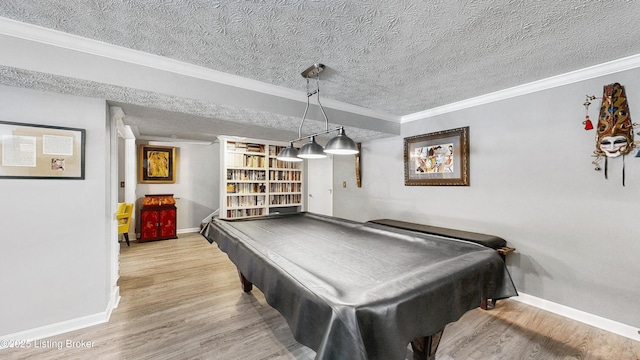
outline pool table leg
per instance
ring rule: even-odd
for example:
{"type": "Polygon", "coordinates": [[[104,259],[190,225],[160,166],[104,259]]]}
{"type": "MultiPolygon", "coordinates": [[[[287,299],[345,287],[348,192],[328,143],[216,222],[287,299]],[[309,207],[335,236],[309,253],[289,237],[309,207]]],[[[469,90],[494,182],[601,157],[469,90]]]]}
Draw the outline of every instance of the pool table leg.
{"type": "Polygon", "coordinates": [[[238,271],[243,291],[246,292],[251,292],[252,290],[253,285],[250,281],[245,278],[243,274],[239,271],[238,271]]]}
{"type": "Polygon", "coordinates": [[[430,336],[415,338],[411,343],[413,351],[413,360],[435,360],[435,354],[442,336],[444,329],[443,329],[430,336]]]}
{"type": "Polygon", "coordinates": [[[486,310],[490,310],[496,307],[496,300],[492,299],[483,299],[481,303],[481,309],[486,310]]]}

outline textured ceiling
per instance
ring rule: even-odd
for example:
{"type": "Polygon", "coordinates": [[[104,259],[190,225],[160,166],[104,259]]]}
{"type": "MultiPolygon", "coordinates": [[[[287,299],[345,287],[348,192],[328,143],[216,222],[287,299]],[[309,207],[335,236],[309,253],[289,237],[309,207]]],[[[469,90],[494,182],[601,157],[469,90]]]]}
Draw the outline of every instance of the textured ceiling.
{"type": "MultiPolygon", "coordinates": [[[[182,1],[132,0],[4,0],[0,5],[0,16],[6,18],[177,60],[300,92],[306,91],[300,72],[313,63],[322,62],[328,69],[321,75],[322,97],[372,110],[383,115],[399,117],[640,53],[640,1],[471,1],[420,1],[268,0],[236,1],[186,0],[182,1]]],[[[263,115],[259,109],[247,109],[184,99],[166,100],[167,94],[142,94],[138,91],[84,83],[72,77],[64,78],[5,66],[0,68],[0,83],[106,98],[118,102],[140,127],[145,127],[145,107],[169,111],[164,113],[149,112],[150,116],[169,119],[177,113],[188,114],[180,128],[186,132],[194,119],[233,123],[247,119],[267,118],[258,125],[268,128],[292,128],[292,116],[263,115]],[[139,106],[127,112],[127,103],[139,106]]],[[[367,139],[381,135],[364,129],[357,137],[367,139]]],[[[190,133],[204,133],[193,127],[190,133]]]]}

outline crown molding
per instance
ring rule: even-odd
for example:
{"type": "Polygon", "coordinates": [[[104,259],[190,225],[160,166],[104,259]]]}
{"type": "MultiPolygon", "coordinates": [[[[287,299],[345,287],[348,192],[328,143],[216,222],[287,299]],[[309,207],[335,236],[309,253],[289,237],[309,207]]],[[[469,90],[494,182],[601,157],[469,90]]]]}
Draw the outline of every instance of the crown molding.
{"type": "Polygon", "coordinates": [[[401,117],[401,123],[406,123],[477,106],[549,89],[582,81],[606,75],[640,67],[640,54],[638,54],[597,65],[577,70],[567,73],[502,90],[423,111],[407,115],[401,117]]]}
{"type": "MultiPolygon", "coordinates": [[[[296,101],[305,102],[307,95],[303,92],[290,89],[218,71],[204,67],[156,55],[70,34],[55,30],[0,17],[0,34],[48,45],[98,56],[200,79],[296,101]]],[[[323,99],[324,106],[338,110],[397,123],[400,123],[400,117],[375,111],[362,107],[330,99],[323,99]]]]}

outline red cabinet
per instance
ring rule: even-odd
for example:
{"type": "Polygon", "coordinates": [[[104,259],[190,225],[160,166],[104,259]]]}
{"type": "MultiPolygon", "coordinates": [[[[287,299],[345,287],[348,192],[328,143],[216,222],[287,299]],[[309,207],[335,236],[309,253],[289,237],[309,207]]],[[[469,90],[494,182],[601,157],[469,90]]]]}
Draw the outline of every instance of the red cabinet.
{"type": "Polygon", "coordinates": [[[172,194],[161,194],[157,195],[146,195],[142,205],[140,216],[140,237],[137,241],[142,242],[156,240],[173,239],[177,238],[177,230],[176,226],[177,212],[175,204],[175,200],[172,194]]]}

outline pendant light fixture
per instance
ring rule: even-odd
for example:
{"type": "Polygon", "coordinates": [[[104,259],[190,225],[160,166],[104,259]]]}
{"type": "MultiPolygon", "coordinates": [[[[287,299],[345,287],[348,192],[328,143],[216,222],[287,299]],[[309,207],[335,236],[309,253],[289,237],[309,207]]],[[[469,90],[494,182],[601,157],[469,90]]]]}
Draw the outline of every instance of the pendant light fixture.
{"type": "Polygon", "coordinates": [[[359,152],[356,144],[352,139],[345,135],[344,128],[340,126],[339,130],[339,134],[330,140],[326,145],[324,151],[326,153],[338,155],[345,155],[358,154],[359,152]]]}
{"type": "Polygon", "coordinates": [[[310,140],[307,144],[303,145],[298,153],[298,157],[304,159],[315,159],[326,158],[327,156],[322,146],[318,144],[315,140],[315,136],[311,136],[310,140]]]}
{"type": "Polygon", "coordinates": [[[320,101],[319,75],[326,67],[322,64],[314,64],[300,74],[307,79],[307,104],[299,128],[299,138],[290,141],[290,146],[284,149],[278,154],[277,159],[283,161],[301,161],[301,159],[317,159],[327,157],[326,153],[338,155],[346,155],[357,154],[359,151],[355,142],[346,135],[343,127],[339,127],[331,130],[328,128],[329,124],[325,111],[320,101]],[[310,103],[310,98],[317,93],[317,102],[325,120],[325,130],[311,135],[302,136],[302,129],[310,103]],[[335,131],[339,134],[331,139],[325,149],[314,140],[316,136],[330,133],[335,131]],[[308,139],[310,140],[298,151],[294,148],[293,142],[308,139]],[[314,77],[316,78],[317,86],[316,90],[312,92],[309,89],[309,79],[314,77]]]}
{"type": "Polygon", "coordinates": [[[300,162],[304,160],[298,156],[298,150],[293,146],[293,142],[290,142],[290,146],[286,148],[281,151],[277,156],[277,160],[291,162],[300,162]]]}

